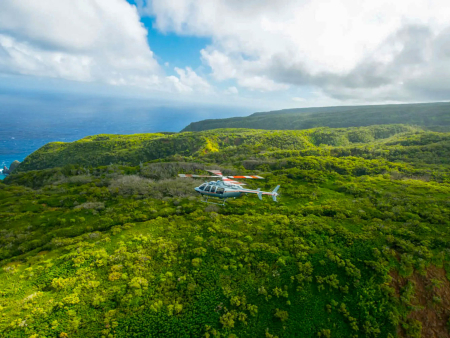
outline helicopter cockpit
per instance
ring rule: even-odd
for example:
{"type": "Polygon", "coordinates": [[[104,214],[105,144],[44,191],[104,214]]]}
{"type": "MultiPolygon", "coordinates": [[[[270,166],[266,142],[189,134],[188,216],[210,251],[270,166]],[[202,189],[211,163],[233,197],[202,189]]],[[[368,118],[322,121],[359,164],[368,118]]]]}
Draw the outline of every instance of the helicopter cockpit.
{"type": "Polygon", "coordinates": [[[221,194],[225,193],[224,192],[224,188],[222,187],[218,187],[216,184],[216,182],[208,182],[210,183],[205,183],[200,186],[199,185],[199,189],[205,192],[221,194]]]}

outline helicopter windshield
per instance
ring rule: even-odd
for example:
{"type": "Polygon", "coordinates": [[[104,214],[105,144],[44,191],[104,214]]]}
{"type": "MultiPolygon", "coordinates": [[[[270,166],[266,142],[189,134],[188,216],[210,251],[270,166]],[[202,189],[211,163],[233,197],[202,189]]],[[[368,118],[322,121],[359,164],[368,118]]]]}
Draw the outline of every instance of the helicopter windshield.
{"type": "Polygon", "coordinates": [[[207,185],[205,182],[204,184],[202,184],[199,188],[200,190],[204,190],[207,185]]]}

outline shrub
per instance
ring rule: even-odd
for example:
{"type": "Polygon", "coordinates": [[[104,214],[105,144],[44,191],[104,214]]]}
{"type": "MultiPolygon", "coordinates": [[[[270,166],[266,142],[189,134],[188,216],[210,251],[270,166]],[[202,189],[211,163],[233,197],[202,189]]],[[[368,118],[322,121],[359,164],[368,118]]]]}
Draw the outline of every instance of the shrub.
{"type": "Polygon", "coordinates": [[[86,209],[97,210],[101,210],[105,209],[105,204],[102,202],[88,202],[81,204],[74,207],[74,209],[86,209]]]}
{"type": "Polygon", "coordinates": [[[156,180],[160,180],[164,179],[175,178],[179,172],[197,172],[204,169],[204,165],[196,163],[170,162],[164,163],[156,163],[142,164],[140,167],[140,175],[144,177],[149,178],[156,180]]]}
{"type": "Polygon", "coordinates": [[[67,181],[69,183],[77,185],[81,185],[91,183],[93,179],[92,176],[84,175],[79,175],[77,176],[73,176],[68,178],[67,181]]]}
{"type": "Polygon", "coordinates": [[[287,320],[289,316],[287,311],[284,311],[277,308],[275,312],[274,316],[278,318],[283,322],[287,320]]]}
{"type": "Polygon", "coordinates": [[[138,195],[148,195],[150,190],[150,186],[151,180],[135,175],[131,175],[127,176],[121,176],[113,180],[110,184],[109,189],[111,193],[115,193],[123,196],[138,195]]]}
{"type": "Polygon", "coordinates": [[[209,205],[204,209],[206,213],[207,212],[214,212],[216,213],[220,211],[220,209],[217,205],[211,204],[209,205]]]}
{"type": "Polygon", "coordinates": [[[151,197],[156,198],[160,198],[164,196],[176,197],[181,198],[194,195],[195,193],[194,188],[200,184],[199,182],[193,179],[185,178],[174,178],[170,179],[165,179],[160,181],[156,181],[151,184],[150,192],[149,193],[151,197]]]}

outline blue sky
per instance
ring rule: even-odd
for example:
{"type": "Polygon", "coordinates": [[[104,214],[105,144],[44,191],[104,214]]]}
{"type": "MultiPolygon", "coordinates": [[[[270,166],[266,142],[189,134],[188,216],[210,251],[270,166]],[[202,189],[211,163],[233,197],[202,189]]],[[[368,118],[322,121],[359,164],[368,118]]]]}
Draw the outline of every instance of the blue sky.
{"type": "MultiPolygon", "coordinates": [[[[201,37],[189,35],[181,35],[171,32],[164,33],[153,27],[154,26],[155,18],[151,16],[143,16],[139,19],[148,31],[148,42],[150,47],[154,52],[159,63],[163,65],[168,62],[167,71],[174,75],[173,67],[178,67],[182,68],[188,66],[196,69],[203,66],[200,56],[200,51],[208,46],[211,42],[211,38],[207,37],[201,37]]],[[[128,3],[136,6],[136,1],[128,0],[128,3]]]]}
{"type": "Polygon", "coordinates": [[[170,71],[174,66],[184,68],[182,67],[190,66],[195,69],[203,66],[200,58],[200,50],[205,48],[209,44],[211,43],[211,39],[207,38],[192,36],[180,36],[173,33],[162,33],[156,29],[152,29],[152,25],[155,19],[148,17],[143,17],[140,21],[144,24],[148,31],[148,40],[150,47],[156,55],[158,61],[162,64],[169,63],[168,70],[170,71]]]}
{"type": "Polygon", "coordinates": [[[450,97],[450,55],[447,51],[450,43],[450,8],[444,0],[433,1],[417,0],[412,4],[407,0],[389,1],[330,0],[325,3],[293,0],[276,2],[268,0],[246,1],[226,0],[45,0],[2,0],[0,4],[0,89],[19,92],[42,91],[144,99],[175,105],[192,104],[243,107],[257,111],[312,106],[445,101],[450,97]]]}

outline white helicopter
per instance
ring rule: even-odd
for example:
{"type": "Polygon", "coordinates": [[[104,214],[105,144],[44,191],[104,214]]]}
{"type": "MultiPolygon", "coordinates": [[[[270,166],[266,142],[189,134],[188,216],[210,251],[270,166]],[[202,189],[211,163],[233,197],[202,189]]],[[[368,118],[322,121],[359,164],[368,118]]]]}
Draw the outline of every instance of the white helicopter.
{"type": "Polygon", "coordinates": [[[259,187],[257,190],[246,189],[241,186],[246,184],[233,180],[236,179],[263,179],[263,177],[254,175],[248,176],[224,176],[220,170],[207,170],[215,176],[202,175],[184,174],[177,175],[180,177],[201,178],[208,177],[221,178],[218,180],[205,183],[195,188],[195,191],[199,193],[203,196],[205,196],[205,200],[203,202],[215,204],[224,205],[228,198],[236,198],[248,193],[252,194],[256,194],[261,201],[263,195],[272,195],[273,201],[277,202],[277,200],[279,185],[271,192],[261,191],[259,187]],[[207,201],[210,197],[222,199],[222,203],[216,203],[207,201]]]}

